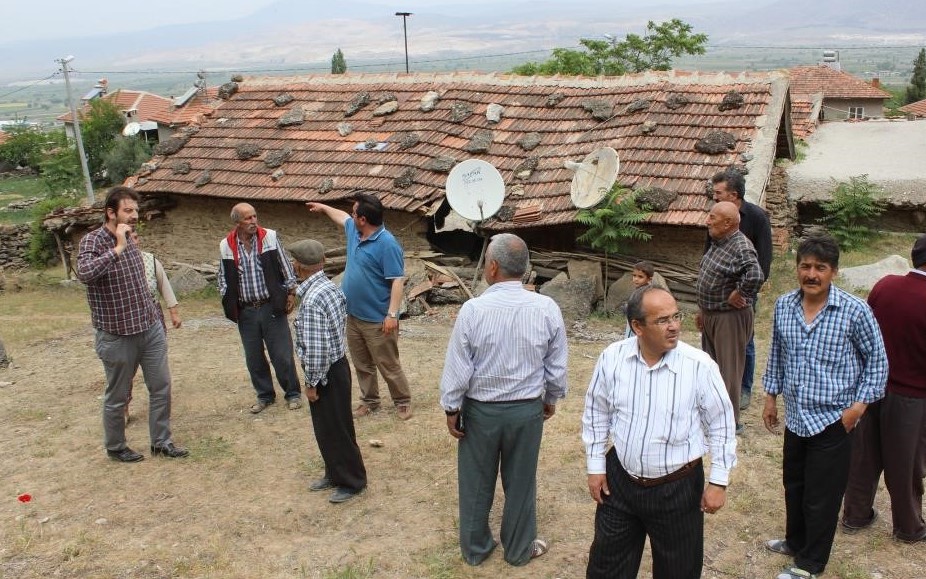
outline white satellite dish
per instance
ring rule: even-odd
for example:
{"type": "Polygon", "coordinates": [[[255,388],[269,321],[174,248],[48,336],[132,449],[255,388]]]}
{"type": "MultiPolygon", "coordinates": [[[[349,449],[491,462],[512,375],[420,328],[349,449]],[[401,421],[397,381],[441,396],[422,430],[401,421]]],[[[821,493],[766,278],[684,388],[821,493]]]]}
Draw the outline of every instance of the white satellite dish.
{"type": "Polygon", "coordinates": [[[585,157],[581,164],[568,161],[564,164],[575,172],[571,184],[571,199],[574,206],[581,209],[595,206],[606,196],[616,181],[620,164],[618,154],[613,148],[604,147],[594,151],[585,157]]]}
{"type": "Polygon", "coordinates": [[[504,181],[498,170],[491,164],[485,161],[477,159],[469,159],[458,164],[451,170],[446,182],[446,197],[452,209],[465,218],[474,221],[483,221],[495,215],[501,207],[504,199],[505,189],[504,181]]]}
{"type": "Polygon", "coordinates": [[[142,126],[137,122],[129,122],[124,128],[122,132],[123,136],[133,136],[140,132],[142,126]]]}

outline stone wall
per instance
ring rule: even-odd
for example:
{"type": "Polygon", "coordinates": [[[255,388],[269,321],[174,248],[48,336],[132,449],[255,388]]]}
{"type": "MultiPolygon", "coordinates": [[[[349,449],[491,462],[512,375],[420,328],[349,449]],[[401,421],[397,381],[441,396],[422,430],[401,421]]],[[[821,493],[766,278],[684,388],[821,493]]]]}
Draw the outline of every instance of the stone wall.
{"type": "Polygon", "coordinates": [[[25,224],[21,225],[0,225],[0,267],[9,268],[24,268],[28,266],[26,256],[29,244],[30,232],[30,225],[25,224]]]}
{"type": "Polygon", "coordinates": [[[775,165],[772,170],[766,190],[766,209],[771,224],[773,245],[778,249],[788,249],[790,242],[790,237],[798,224],[798,216],[797,205],[788,197],[788,180],[786,167],[775,165]]]}

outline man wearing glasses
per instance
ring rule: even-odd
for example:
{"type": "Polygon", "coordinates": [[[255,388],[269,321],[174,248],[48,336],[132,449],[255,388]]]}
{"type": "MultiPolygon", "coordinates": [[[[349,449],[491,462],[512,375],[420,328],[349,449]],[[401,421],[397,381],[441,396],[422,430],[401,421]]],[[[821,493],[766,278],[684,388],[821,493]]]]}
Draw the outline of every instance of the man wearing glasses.
{"type": "Polygon", "coordinates": [[[705,353],[679,340],[682,317],[675,299],[667,290],[645,285],[632,294],[627,305],[627,318],[635,336],[612,344],[600,355],[586,395],[582,437],[586,449],[589,492],[596,503],[595,536],[590,550],[587,578],[631,579],[637,577],[645,541],[649,535],[653,559],[653,577],[700,578],[703,564],[703,535],[704,513],[714,514],[725,505],[729,474],[736,462],[735,414],[717,364],[705,353]],[[707,486],[701,457],[710,451],[711,467],[707,486]]]}
{"type": "Polygon", "coordinates": [[[310,202],[306,204],[310,212],[321,212],[334,222],[344,228],[347,241],[347,262],[341,289],[347,297],[347,341],[361,393],[361,404],[352,412],[355,417],[368,416],[379,409],[380,399],[377,378],[377,370],[381,373],[388,386],[398,419],[407,420],[412,417],[410,388],[399,359],[398,340],[398,318],[404,292],[404,255],[400,245],[383,223],[383,205],[379,199],[368,193],[357,193],[353,198],[352,213],[348,213],[321,203],[310,202]]]}

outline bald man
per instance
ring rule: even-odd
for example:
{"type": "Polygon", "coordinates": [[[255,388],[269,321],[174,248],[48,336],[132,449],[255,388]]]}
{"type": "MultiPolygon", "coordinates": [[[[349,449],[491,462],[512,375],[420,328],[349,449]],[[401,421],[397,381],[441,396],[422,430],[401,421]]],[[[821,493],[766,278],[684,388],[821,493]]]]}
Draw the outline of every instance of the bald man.
{"type": "Polygon", "coordinates": [[[252,414],[260,413],[275,402],[276,396],[265,348],[285,396],[288,408],[294,410],[302,407],[300,387],[294,360],[292,339],[286,315],[294,309],[297,282],[293,268],[275,231],[259,227],[255,208],[247,203],[239,203],[232,208],[231,219],[236,226],[220,243],[220,265],[217,281],[225,316],[237,324],[245,353],[246,365],[258,399],[250,408],[252,414]]]}
{"type": "Polygon", "coordinates": [[[739,210],[734,203],[724,201],[715,204],[709,213],[707,222],[710,244],[700,263],[697,285],[698,314],[697,325],[702,334],[702,347],[717,363],[731,400],[738,434],[743,431],[739,405],[747,344],[753,331],[754,313],[752,306],[764,279],[756,251],[751,243],[739,229],[740,219],[739,210]]]}

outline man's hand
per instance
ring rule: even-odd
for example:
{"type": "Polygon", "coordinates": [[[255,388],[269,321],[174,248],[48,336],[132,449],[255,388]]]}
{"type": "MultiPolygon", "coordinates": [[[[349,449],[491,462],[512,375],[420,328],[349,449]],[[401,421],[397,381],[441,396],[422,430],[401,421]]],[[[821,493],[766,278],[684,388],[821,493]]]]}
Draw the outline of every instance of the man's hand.
{"type": "Polygon", "coordinates": [[[768,431],[774,434],[780,434],[779,427],[780,423],[779,422],[776,401],[776,397],[771,395],[767,395],[762,415],[764,424],[768,431]]]}
{"type": "Polygon", "coordinates": [[[555,414],[556,408],[555,404],[544,404],[543,415],[545,420],[549,419],[555,414]]]}
{"type": "Polygon", "coordinates": [[[117,225],[115,234],[116,240],[115,252],[119,256],[127,247],[128,241],[127,236],[131,233],[132,229],[130,225],[122,223],[117,225]]]}
{"type": "Polygon", "coordinates": [[[704,513],[710,514],[714,514],[724,506],[726,497],[726,488],[710,484],[709,484],[706,487],[702,496],[701,504],[701,508],[704,513]]]}
{"type": "Polygon", "coordinates": [[[295,307],[295,296],[292,294],[287,294],[286,303],[286,307],[285,311],[287,315],[293,311],[295,307]]]}
{"type": "Polygon", "coordinates": [[[384,334],[388,335],[395,331],[396,333],[398,330],[398,319],[387,315],[383,322],[382,330],[384,334]]]}
{"type": "Polygon", "coordinates": [[[727,301],[733,308],[740,309],[746,308],[748,304],[745,298],[740,294],[739,290],[733,290],[728,297],[727,301]]]}
{"type": "Polygon", "coordinates": [[[319,212],[325,214],[330,219],[339,225],[343,225],[350,216],[347,212],[329,206],[322,203],[312,202],[307,202],[305,205],[310,212],[319,212]]]}
{"type": "Polygon", "coordinates": [[[312,387],[304,386],[304,392],[306,397],[309,403],[315,402],[319,399],[317,387],[312,387]]]}
{"type": "Polygon", "coordinates": [[[175,329],[179,329],[181,327],[182,321],[179,314],[178,308],[179,307],[175,306],[168,309],[171,320],[172,325],[175,329]]]}
{"type": "Polygon", "coordinates": [[[462,439],[465,435],[464,433],[456,429],[456,423],[459,412],[451,415],[446,416],[448,430],[451,435],[452,436],[457,439],[462,439]]]}
{"type": "Polygon", "coordinates": [[[841,419],[846,432],[851,432],[856,427],[867,407],[866,403],[855,402],[843,412],[841,419]]]}
{"type": "Polygon", "coordinates": [[[606,474],[588,474],[588,486],[592,499],[598,504],[603,504],[605,499],[603,498],[610,495],[610,491],[608,487],[606,474]]]}

